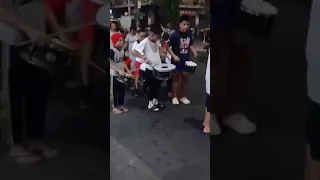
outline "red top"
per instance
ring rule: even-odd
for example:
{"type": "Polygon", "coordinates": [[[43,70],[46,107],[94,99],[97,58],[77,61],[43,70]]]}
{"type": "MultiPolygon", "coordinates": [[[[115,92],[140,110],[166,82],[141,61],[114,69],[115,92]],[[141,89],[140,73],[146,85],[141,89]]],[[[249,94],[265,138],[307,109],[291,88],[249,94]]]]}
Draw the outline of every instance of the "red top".
{"type": "MultiPolygon", "coordinates": [[[[95,22],[96,14],[99,6],[90,0],[81,0],[81,12],[82,22],[80,22],[84,25],[93,22],[95,22]]],[[[95,30],[94,26],[86,26],[80,29],[79,28],[78,42],[73,42],[75,46],[79,46],[79,44],[83,44],[85,42],[92,42],[95,38],[95,30]]],[[[54,13],[54,14],[65,17],[66,9],[66,5],[71,1],[69,0],[47,0],[47,3],[51,8],[54,13]]]]}

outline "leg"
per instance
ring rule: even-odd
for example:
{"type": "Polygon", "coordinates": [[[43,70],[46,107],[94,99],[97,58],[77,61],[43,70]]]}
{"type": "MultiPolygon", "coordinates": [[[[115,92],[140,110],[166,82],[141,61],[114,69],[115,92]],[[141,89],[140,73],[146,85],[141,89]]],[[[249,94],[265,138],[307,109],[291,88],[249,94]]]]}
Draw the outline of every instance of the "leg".
{"type": "Polygon", "coordinates": [[[81,65],[80,70],[81,74],[82,86],[82,94],[81,105],[81,109],[87,109],[89,108],[88,103],[90,93],[89,80],[89,66],[88,61],[92,60],[91,59],[91,54],[93,46],[93,43],[88,41],[89,42],[85,42],[81,53],[81,65]]]}
{"type": "Polygon", "coordinates": [[[141,63],[136,61],[135,64],[135,69],[136,67],[135,72],[135,96],[139,96],[139,82],[140,78],[139,80],[140,76],[140,67],[141,63]]]}
{"type": "Polygon", "coordinates": [[[172,89],[173,79],[169,79],[168,81],[167,79],[167,84],[168,98],[172,98],[172,89]]]}
{"type": "Polygon", "coordinates": [[[11,117],[11,127],[13,140],[13,144],[11,144],[9,152],[11,156],[15,157],[19,163],[38,163],[42,158],[38,156],[29,151],[23,144],[23,136],[24,132],[23,125],[24,125],[23,120],[24,120],[23,113],[23,107],[24,103],[23,98],[26,88],[27,88],[26,83],[26,78],[29,73],[25,67],[25,63],[20,59],[19,54],[20,51],[19,48],[11,47],[10,58],[11,68],[9,74],[9,85],[11,117]]]}
{"type": "MultiPolygon", "coordinates": [[[[155,112],[160,110],[161,109],[157,106],[157,102],[154,100],[157,98],[158,92],[157,86],[158,88],[157,80],[158,82],[158,80],[154,78],[153,74],[151,70],[146,70],[144,74],[147,86],[148,86],[148,101],[149,101],[148,105],[148,109],[149,109],[155,112]]],[[[160,85],[161,87],[161,84],[160,85]]]]}
{"type": "Polygon", "coordinates": [[[128,110],[128,109],[124,107],[125,96],[125,92],[126,88],[125,84],[121,83],[119,84],[118,85],[118,105],[120,110],[124,112],[127,112],[128,110]]]}
{"type": "Polygon", "coordinates": [[[319,180],[320,176],[320,143],[319,141],[320,133],[319,129],[320,125],[319,117],[320,119],[320,107],[318,103],[312,102],[312,105],[310,109],[310,112],[307,124],[307,142],[309,145],[309,150],[307,156],[306,173],[305,171],[306,176],[306,180],[319,180]]]}
{"type": "Polygon", "coordinates": [[[41,69],[34,67],[30,65],[29,69],[30,71],[25,86],[26,86],[25,99],[26,118],[26,122],[27,134],[29,139],[39,141],[42,137],[44,132],[46,119],[47,104],[49,91],[49,76],[46,72],[41,69]]]}
{"type": "Polygon", "coordinates": [[[172,100],[172,104],[176,105],[179,104],[179,100],[178,99],[180,96],[181,86],[180,86],[182,79],[182,72],[180,72],[176,71],[173,76],[172,91],[173,98],[172,100]]]}
{"type": "Polygon", "coordinates": [[[181,94],[180,99],[181,97],[180,101],[184,104],[190,104],[190,100],[186,98],[186,94],[188,86],[188,74],[187,72],[183,72],[181,78],[181,92],[180,96],[181,94]]]}
{"type": "Polygon", "coordinates": [[[236,31],[231,35],[230,46],[230,59],[229,61],[227,81],[228,82],[227,91],[228,96],[225,100],[226,103],[227,117],[223,122],[235,131],[241,134],[248,134],[252,133],[256,131],[256,126],[252,122],[248,120],[244,113],[244,108],[245,96],[247,85],[247,75],[248,58],[247,54],[249,49],[250,41],[251,40],[249,36],[243,32],[236,31]]]}
{"type": "Polygon", "coordinates": [[[211,54],[212,52],[211,56],[214,57],[211,62],[211,75],[212,83],[211,88],[212,86],[211,93],[212,103],[211,112],[216,115],[219,119],[227,115],[226,112],[226,107],[225,102],[227,95],[226,91],[227,89],[227,76],[229,60],[229,32],[226,32],[222,30],[213,30],[212,35],[211,54]]]}
{"type": "Polygon", "coordinates": [[[120,83],[121,82],[117,81],[116,77],[112,77],[113,81],[113,87],[112,85],[113,91],[113,111],[116,113],[121,113],[123,112],[119,112],[118,106],[119,107],[118,95],[120,83]]]}

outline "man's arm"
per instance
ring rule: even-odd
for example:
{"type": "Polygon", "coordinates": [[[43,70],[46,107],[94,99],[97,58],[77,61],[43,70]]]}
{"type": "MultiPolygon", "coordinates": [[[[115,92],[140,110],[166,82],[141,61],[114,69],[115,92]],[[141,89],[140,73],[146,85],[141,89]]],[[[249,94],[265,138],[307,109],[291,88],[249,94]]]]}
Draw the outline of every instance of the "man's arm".
{"type": "Polygon", "coordinates": [[[175,45],[176,41],[176,37],[174,33],[172,33],[169,38],[169,47],[167,49],[169,53],[176,62],[177,60],[178,62],[179,58],[172,50],[172,46],[173,47],[177,46],[175,45]]]}
{"type": "Polygon", "coordinates": [[[190,44],[190,49],[192,53],[193,53],[196,58],[197,56],[197,50],[198,49],[194,48],[193,44],[194,40],[192,35],[190,33],[190,42],[189,46],[190,44]]]}
{"type": "Polygon", "coordinates": [[[50,6],[49,2],[46,2],[45,5],[46,10],[45,12],[45,16],[49,23],[52,27],[54,31],[55,32],[56,32],[60,40],[67,44],[69,46],[71,46],[71,42],[69,41],[65,32],[64,33],[64,28],[61,26],[60,25],[55,15],[52,10],[51,6],[50,6]]]}
{"type": "Polygon", "coordinates": [[[143,41],[139,43],[132,51],[132,55],[145,61],[146,61],[147,58],[143,55],[142,54],[145,48],[146,43],[144,42],[146,41],[143,41]]]}

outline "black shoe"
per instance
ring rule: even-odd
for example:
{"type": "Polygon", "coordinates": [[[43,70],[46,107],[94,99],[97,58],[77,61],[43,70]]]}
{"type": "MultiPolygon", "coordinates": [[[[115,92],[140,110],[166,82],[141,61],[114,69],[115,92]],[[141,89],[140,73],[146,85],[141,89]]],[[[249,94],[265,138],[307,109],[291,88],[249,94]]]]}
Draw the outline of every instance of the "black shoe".
{"type": "Polygon", "coordinates": [[[137,97],[139,97],[140,96],[139,91],[140,90],[136,89],[135,90],[134,96],[137,97]]]}

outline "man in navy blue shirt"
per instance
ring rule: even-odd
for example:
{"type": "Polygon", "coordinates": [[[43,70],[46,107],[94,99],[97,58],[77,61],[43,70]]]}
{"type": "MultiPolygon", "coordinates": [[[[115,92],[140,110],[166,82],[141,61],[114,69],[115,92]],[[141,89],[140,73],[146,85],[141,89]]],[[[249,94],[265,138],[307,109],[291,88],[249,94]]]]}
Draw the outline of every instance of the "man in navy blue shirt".
{"type": "Polygon", "coordinates": [[[252,122],[248,120],[244,113],[244,99],[247,79],[246,72],[247,74],[248,59],[246,55],[250,44],[249,36],[245,33],[235,29],[237,15],[240,7],[241,0],[224,0],[220,2],[214,2],[212,10],[211,23],[211,55],[212,61],[211,65],[212,87],[212,109],[211,134],[216,135],[220,134],[221,130],[217,120],[218,118],[222,120],[221,122],[237,132],[241,134],[249,134],[256,131],[256,126],[252,122]]]}
{"type": "Polygon", "coordinates": [[[171,48],[167,49],[171,55],[173,60],[173,65],[174,63],[176,67],[176,71],[174,75],[172,87],[172,102],[174,105],[178,105],[179,101],[185,104],[190,104],[190,100],[186,97],[187,79],[187,73],[183,72],[185,64],[185,62],[190,60],[190,50],[196,58],[197,57],[197,53],[196,49],[192,46],[193,44],[193,38],[192,34],[189,29],[190,27],[190,18],[186,15],[181,15],[179,23],[179,30],[172,33],[169,40],[169,45],[171,48]]]}

